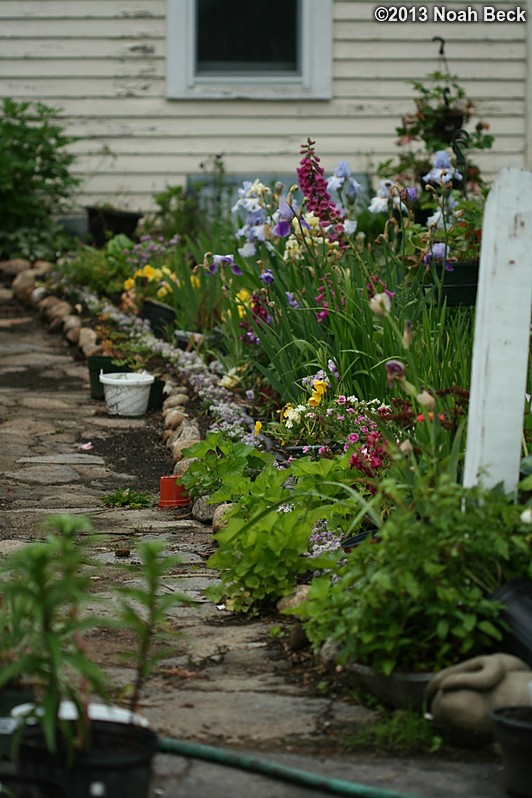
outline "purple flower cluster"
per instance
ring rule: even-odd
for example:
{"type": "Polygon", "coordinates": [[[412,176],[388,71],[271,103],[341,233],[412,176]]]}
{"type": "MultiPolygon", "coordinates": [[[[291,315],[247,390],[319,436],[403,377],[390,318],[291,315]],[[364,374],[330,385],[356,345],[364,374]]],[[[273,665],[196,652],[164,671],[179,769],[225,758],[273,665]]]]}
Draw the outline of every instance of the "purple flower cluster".
{"type": "Polygon", "coordinates": [[[126,250],[127,258],[134,270],[143,267],[148,264],[154,264],[163,263],[170,256],[175,254],[179,239],[177,235],[169,239],[159,236],[155,238],[149,235],[144,235],[140,239],[131,249],[126,250]]]}

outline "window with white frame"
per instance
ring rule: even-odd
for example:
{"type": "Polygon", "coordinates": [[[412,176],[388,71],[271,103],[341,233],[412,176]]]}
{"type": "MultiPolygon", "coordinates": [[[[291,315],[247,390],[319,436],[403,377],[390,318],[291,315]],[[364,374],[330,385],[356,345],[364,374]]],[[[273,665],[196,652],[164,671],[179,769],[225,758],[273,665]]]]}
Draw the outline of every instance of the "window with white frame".
{"type": "Polygon", "coordinates": [[[332,27],[332,0],[167,0],[167,98],[234,99],[245,98],[268,99],[328,99],[331,95],[332,27]]]}

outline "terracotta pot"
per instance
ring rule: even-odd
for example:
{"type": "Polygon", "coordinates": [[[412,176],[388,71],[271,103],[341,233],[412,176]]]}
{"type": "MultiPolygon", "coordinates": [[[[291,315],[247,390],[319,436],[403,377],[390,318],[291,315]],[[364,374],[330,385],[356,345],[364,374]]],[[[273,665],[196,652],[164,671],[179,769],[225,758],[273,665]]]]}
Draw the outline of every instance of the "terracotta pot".
{"type": "Polygon", "coordinates": [[[174,475],[160,477],[160,500],[159,505],[161,508],[182,506],[189,503],[189,498],[184,487],[179,478],[174,475]]]}

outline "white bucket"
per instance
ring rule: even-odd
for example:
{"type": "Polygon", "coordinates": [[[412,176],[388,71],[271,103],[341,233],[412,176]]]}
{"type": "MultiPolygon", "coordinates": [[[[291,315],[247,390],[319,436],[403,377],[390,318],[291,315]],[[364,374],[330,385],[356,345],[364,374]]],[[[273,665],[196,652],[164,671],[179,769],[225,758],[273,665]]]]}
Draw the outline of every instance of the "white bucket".
{"type": "Polygon", "coordinates": [[[146,413],[148,405],[151,385],[154,381],[154,376],[145,372],[133,373],[129,372],[119,373],[106,373],[100,372],[99,378],[104,387],[104,392],[107,410],[110,415],[115,415],[131,417],[141,416],[146,413]]]}

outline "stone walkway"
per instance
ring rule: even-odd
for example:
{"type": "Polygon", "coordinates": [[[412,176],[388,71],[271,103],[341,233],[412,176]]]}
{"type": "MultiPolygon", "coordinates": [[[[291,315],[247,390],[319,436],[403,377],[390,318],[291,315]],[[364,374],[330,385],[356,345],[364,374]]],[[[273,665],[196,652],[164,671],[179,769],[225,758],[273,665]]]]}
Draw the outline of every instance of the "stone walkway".
{"type": "MultiPolygon", "coordinates": [[[[449,762],[434,757],[418,760],[386,758],[342,753],[335,750],[333,730],[351,731],[373,719],[371,711],[353,704],[312,694],[290,677],[289,666],[268,632],[278,621],[261,619],[242,621],[204,599],[204,588],[217,577],[204,564],[212,545],[211,527],[173,509],[124,510],[103,507],[101,497],[134,481],[126,462],[120,469],[99,455],[79,449],[80,440],[103,439],[121,432],[133,437],[154,421],[148,417],[131,421],[106,416],[101,403],[90,399],[88,373],[85,364],[73,358],[74,348],[59,333],[50,333],[34,309],[16,304],[7,281],[0,285],[0,557],[41,534],[41,522],[50,513],[65,512],[89,516],[101,541],[93,550],[95,592],[107,597],[106,612],[113,614],[112,597],[105,591],[111,579],[125,579],[115,556],[116,542],[134,541],[156,537],[166,542],[167,550],[183,557],[180,572],[168,582],[168,589],[180,589],[196,601],[194,605],[177,605],[171,619],[181,632],[174,651],[145,689],[141,710],[159,735],[249,752],[313,772],[426,798],[498,798],[503,795],[500,764],[496,755],[491,762],[481,762],[467,751],[462,762],[449,762]]],[[[171,798],[225,796],[264,798],[293,798],[329,794],[195,759],[160,754],[156,756],[153,794],[171,798]]],[[[123,641],[116,632],[92,641],[95,659],[106,666],[115,685],[129,683],[131,674],[118,658],[123,641]]]]}

